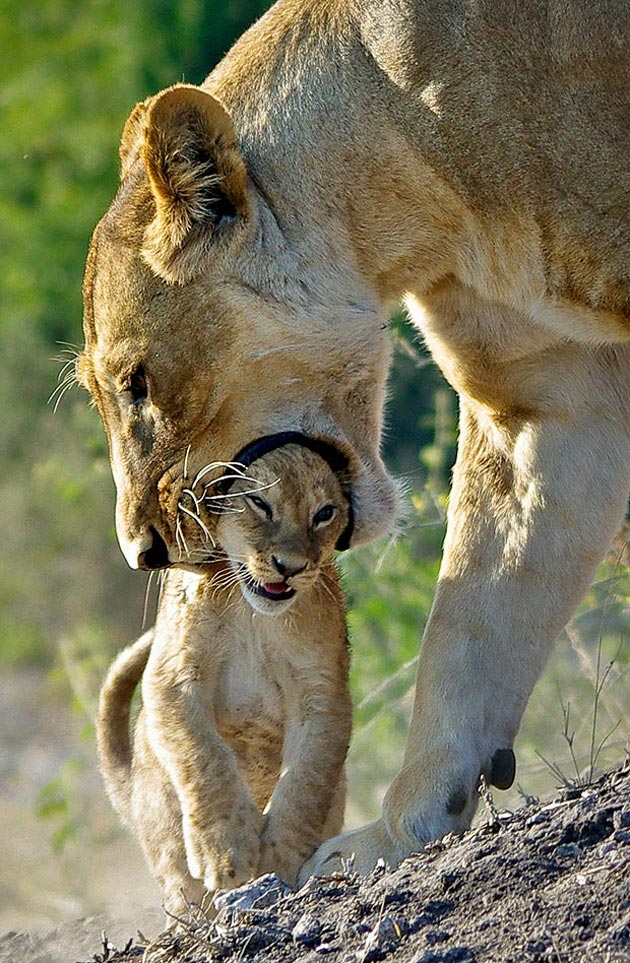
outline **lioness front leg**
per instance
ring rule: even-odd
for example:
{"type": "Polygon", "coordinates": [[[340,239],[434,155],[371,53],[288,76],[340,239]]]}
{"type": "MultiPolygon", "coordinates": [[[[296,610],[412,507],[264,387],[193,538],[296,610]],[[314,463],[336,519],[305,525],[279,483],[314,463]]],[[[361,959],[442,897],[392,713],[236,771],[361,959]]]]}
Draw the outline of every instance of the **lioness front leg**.
{"type": "Polygon", "coordinates": [[[169,649],[169,641],[156,638],[143,680],[143,697],[147,734],[152,748],[172,781],[181,807],[183,834],[189,871],[193,878],[203,880],[208,890],[233,887],[255,876],[259,860],[262,816],[238,773],[233,754],[213,728],[211,705],[211,682],[198,670],[202,660],[195,658],[194,648],[179,637],[177,642],[178,652],[174,655],[169,649]]]}
{"type": "MultiPolygon", "coordinates": [[[[401,771],[386,794],[382,818],[371,826],[324,843],[302,873],[329,873],[354,853],[356,870],[368,872],[380,856],[393,865],[430,839],[467,828],[475,811],[480,773],[503,789],[514,779],[513,744],[526,703],[555,639],[581,597],[623,517],[630,475],[630,353],[626,350],[567,348],[532,365],[531,404],[518,411],[493,412],[469,399],[463,399],[460,444],[450,505],[444,560],[420,658],[413,714],[401,771]]],[[[524,365],[516,373],[527,387],[528,369],[524,365]]]]}

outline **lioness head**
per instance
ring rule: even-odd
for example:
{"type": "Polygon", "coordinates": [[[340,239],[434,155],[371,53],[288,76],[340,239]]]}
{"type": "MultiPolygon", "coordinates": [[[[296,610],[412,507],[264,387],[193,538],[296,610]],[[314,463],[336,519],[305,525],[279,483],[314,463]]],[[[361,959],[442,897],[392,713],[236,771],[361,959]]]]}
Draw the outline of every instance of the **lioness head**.
{"type": "Polygon", "coordinates": [[[318,579],[327,577],[323,566],[330,558],[348,524],[350,507],[342,479],[321,456],[301,446],[292,444],[266,454],[233,479],[219,512],[216,536],[219,549],[227,558],[230,575],[219,574],[217,586],[229,587],[237,583],[245,599],[257,611],[274,614],[286,611],[298,595],[308,590],[318,579]]]}
{"type": "Polygon", "coordinates": [[[231,462],[243,445],[259,436],[290,429],[327,439],[349,455],[355,523],[353,545],[389,529],[397,501],[396,487],[385,471],[379,455],[383,393],[389,357],[387,336],[375,311],[363,300],[347,266],[305,256],[300,238],[285,235],[268,197],[258,185],[255,172],[239,147],[232,120],[218,100],[200,88],[180,84],[137,106],[125,126],[121,146],[122,182],[117,196],[95,231],[88,256],[84,286],[85,349],[78,362],[78,378],[91,391],[106,428],[117,495],[117,534],[130,566],[153,569],[196,559],[217,518],[195,508],[192,482],[211,465],[231,462]],[[184,533],[182,505],[200,517],[184,533]]]}

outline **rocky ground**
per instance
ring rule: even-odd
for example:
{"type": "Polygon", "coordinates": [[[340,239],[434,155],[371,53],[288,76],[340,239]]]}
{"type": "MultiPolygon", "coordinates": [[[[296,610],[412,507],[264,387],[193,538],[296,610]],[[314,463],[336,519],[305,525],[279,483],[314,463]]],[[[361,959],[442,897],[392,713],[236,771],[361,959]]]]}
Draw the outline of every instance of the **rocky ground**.
{"type": "MultiPolygon", "coordinates": [[[[366,880],[350,874],[309,882],[299,893],[286,892],[275,878],[268,877],[219,899],[219,914],[212,920],[194,910],[178,931],[166,931],[151,942],[138,937],[115,949],[107,937],[82,959],[86,963],[315,963],[369,963],[383,959],[389,963],[617,963],[630,962],[630,763],[589,786],[564,791],[554,801],[525,807],[514,814],[496,812],[489,794],[484,802],[487,820],[460,839],[444,839],[391,872],[379,868],[366,880]]],[[[0,961],[16,963],[49,963],[46,941],[26,943],[24,935],[0,942],[0,961]]],[[[63,963],[78,961],[78,950],[63,963]]]]}

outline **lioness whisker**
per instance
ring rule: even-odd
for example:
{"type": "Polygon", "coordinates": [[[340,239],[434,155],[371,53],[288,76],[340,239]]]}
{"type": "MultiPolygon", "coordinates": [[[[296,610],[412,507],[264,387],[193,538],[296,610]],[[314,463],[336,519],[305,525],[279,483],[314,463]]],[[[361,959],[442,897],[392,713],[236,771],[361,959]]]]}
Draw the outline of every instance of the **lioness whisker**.
{"type": "MultiPolygon", "coordinates": [[[[201,479],[211,471],[222,467],[228,471],[239,472],[239,467],[238,463],[214,462],[208,464],[199,470],[191,486],[194,490],[201,479]]],[[[236,476],[241,478],[244,471],[245,466],[240,466],[244,470],[236,476]]]]}
{"type": "Polygon", "coordinates": [[[193,512],[180,503],[178,505],[178,509],[183,512],[196,522],[203,532],[207,540],[210,540],[215,547],[216,545],[214,539],[209,530],[198,516],[198,515],[193,512]]]}
{"type": "Polygon", "coordinates": [[[180,518],[178,516],[176,523],[176,540],[180,554],[180,559],[184,554],[188,558],[190,554],[183,532],[180,518]]]}
{"type": "Polygon", "coordinates": [[[194,503],[197,514],[199,514],[201,501],[200,501],[191,489],[187,488],[182,489],[182,494],[188,495],[194,503]]]}
{"type": "Polygon", "coordinates": [[[210,505],[205,505],[208,514],[217,515],[242,514],[246,511],[246,507],[240,508],[235,508],[225,505],[221,505],[214,508],[210,505]]]}
{"type": "Polygon", "coordinates": [[[207,486],[203,498],[204,502],[213,501],[218,501],[228,499],[233,499],[244,496],[255,494],[269,489],[278,484],[278,479],[272,482],[264,484],[260,483],[255,479],[247,478],[244,475],[242,480],[253,482],[257,487],[243,491],[235,492],[220,493],[215,495],[210,495],[206,492],[210,486],[207,486]]]}
{"type": "Polygon", "coordinates": [[[144,596],[142,620],[141,625],[141,631],[145,630],[147,618],[150,593],[155,574],[155,571],[151,571],[148,576],[146,583],[144,596]]]}
{"type": "MultiPolygon", "coordinates": [[[[244,481],[262,488],[261,484],[256,478],[242,474],[243,475],[224,475],[217,478],[208,483],[204,487],[204,496],[206,496],[208,491],[219,484],[229,481],[244,481]]],[[[231,493],[227,492],[225,493],[219,493],[215,496],[210,497],[230,497],[231,493]]]]}
{"type": "Polygon", "coordinates": [[[188,462],[191,446],[192,445],[188,445],[185,454],[183,463],[182,476],[185,482],[188,480],[188,462]]]}
{"type": "Polygon", "coordinates": [[[167,570],[160,570],[158,573],[158,591],[156,607],[159,611],[159,609],[161,602],[165,584],[166,584],[167,574],[167,570]]]}
{"type": "Polygon", "coordinates": [[[69,342],[59,340],[55,343],[62,347],[62,353],[70,354],[75,358],[79,357],[81,353],[81,348],[74,344],[69,342]]]}
{"type": "Polygon", "coordinates": [[[63,397],[68,390],[76,384],[76,377],[74,373],[68,373],[63,379],[54,389],[51,393],[47,401],[48,404],[52,403],[54,399],[53,413],[55,414],[63,397]]]}

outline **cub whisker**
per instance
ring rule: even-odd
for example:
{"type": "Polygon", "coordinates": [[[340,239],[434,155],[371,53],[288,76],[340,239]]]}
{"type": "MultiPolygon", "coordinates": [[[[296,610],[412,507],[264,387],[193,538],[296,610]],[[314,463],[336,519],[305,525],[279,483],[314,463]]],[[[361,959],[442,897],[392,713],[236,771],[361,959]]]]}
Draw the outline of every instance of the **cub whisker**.
{"type": "Polygon", "coordinates": [[[330,587],[326,584],[326,580],[323,576],[320,580],[322,588],[331,599],[336,603],[336,599],[330,587]]]}

